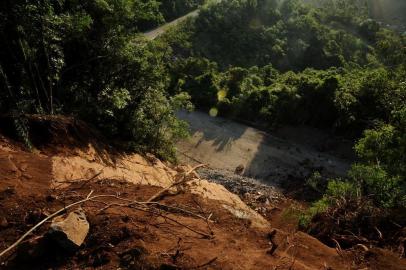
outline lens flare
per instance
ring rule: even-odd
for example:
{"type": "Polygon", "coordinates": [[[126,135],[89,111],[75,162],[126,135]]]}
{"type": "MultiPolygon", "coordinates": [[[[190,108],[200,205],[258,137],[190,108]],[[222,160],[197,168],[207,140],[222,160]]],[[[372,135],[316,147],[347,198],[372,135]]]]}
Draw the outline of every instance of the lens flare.
{"type": "Polygon", "coordinates": [[[227,94],[228,93],[224,90],[219,90],[221,91],[218,91],[217,95],[218,101],[222,101],[226,98],[227,94]]]}
{"type": "Polygon", "coordinates": [[[209,114],[211,117],[216,117],[218,114],[218,109],[214,107],[210,109],[209,114]]]}

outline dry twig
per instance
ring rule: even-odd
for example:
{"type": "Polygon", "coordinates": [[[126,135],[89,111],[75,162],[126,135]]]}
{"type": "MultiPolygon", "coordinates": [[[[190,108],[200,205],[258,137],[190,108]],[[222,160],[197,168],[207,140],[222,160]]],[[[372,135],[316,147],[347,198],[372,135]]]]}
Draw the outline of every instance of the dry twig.
{"type": "Polygon", "coordinates": [[[100,171],[90,178],[85,181],[80,185],[79,189],[83,188],[84,186],[90,182],[95,179],[102,174],[104,170],[106,167],[107,166],[103,167],[100,171]]]}
{"type": "Polygon", "coordinates": [[[336,250],[338,254],[342,257],[342,249],[339,243],[336,239],[332,238],[331,238],[336,244],[336,250]]]}
{"type": "Polygon", "coordinates": [[[180,180],[176,182],[161,190],[152,196],[147,200],[147,202],[151,202],[155,200],[160,197],[170,189],[176,186],[178,186],[187,182],[188,181],[187,176],[188,176],[197,169],[202,167],[207,166],[204,164],[200,164],[194,167],[186,173],[184,175],[180,180]]]}
{"type": "Polygon", "coordinates": [[[118,197],[116,198],[120,200],[131,201],[128,203],[122,203],[124,204],[116,203],[112,203],[108,204],[102,201],[96,200],[92,200],[92,201],[105,204],[106,206],[98,211],[100,213],[112,207],[131,207],[135,205],[144,206],[153,205],[157,206],[161,208],[175,211],[180,212],[202,219],[206,221],[208,220],[208,218],[188,210],[178,207],[171,206],[156,202],[146,202],[132,201],[118,197]]]}
{"type": "Polygon", "coordinates": [[[65,184],[72,184],[76,183],[83,182],[77,189],[81,189],[82,188],[87,184],[101,175],[106,167],[105,165],[101,170],[88,179],[77,179],[65,181],[61,181],[57,183],[59,184],[55,186],[55,189],[60,187],[65,184]]]}
{"type": "Polygon", "coordinates": [[[358,244],[354,246],[356,247],[360,247],[361,248],[366,252],[370,251],[369,250],[365,245],[361,244],[358,244]]]}
{"type": "Polygon", "coordinates": [[[87,196],[85,199],[78,201],[67,206],[59,210],[48,216],[38,223],[33,227],[29,230],[15,242],[10,246],[6,249],[0,253],[0,258],[16,247],[28,236],[34,231],[49,220],[70,208],[75,207],[73,206],[79,205],[92,199],[109,196],[110,195],[101,195],[90,197],[93,193],[93,191],[91,191],[87,196]]]}
{"type": "Polygon", "coordinates": [[[149,213],[155,214],[171,221],[183,227],[184,227],[190,231],[202,236],[207,239],[209,239],[213,238],[213,236],[209,234],[202,232],[196,230],[187,225],[180,222],[168,216],[163,214],[158,211],[153,211],[153,209],[134,206],[133,206],[135,209],[149,213]]]}
{"type": "MultiPolygon", "coordinates": [[[[162,207],[169,209],[176,210],[197,217],[207,221],[209,219],[200,215],[184,209],[177,207],[168,206],[157,202],[152,202],[156,199],[161,196],[167,191],[171,188],[185,183],[188,181],[186,177],[199,168],[205,166],[204,163],[196,166],[186,173],[184,175],[181,180],[178,181],[165,188],[151,197],[145,202],[138,202],[138,201],[121,198],[117,195],[100,195],[92,196],[93,192],[92,190],[86,197],[86,198],[65,206],[59,210],[49,215],[34,226],[23,235],[16,241],[6,249],[0,253],[0,258],[18,246],[25,239],[38,228],[49,220],[55,217],[69,209],[75,206],[80,205],[88,201],[101,202],[96,199],[101,198],[114,198],[118,200],[125,201],[128,203],[126,204],[121,204],[115,203],[109,204],[100,211],[102,211],[110,207],[115,206],[125,206],[129,207],[131,206],[139,210],[147,212],[156,214],[175,223],[188,229],[189,230],[206,238],[212,238],[212,235],[207,234],[196,230],[186,225],[179,222],[174,219],[160,213],[149,208],[148,209],[148,205],[154,205],[162,207]]],[[[81,188],[88,183],[99,176],[103,172],[104,168],[102,170],[86,181],[80,186],[81,188]]]]}

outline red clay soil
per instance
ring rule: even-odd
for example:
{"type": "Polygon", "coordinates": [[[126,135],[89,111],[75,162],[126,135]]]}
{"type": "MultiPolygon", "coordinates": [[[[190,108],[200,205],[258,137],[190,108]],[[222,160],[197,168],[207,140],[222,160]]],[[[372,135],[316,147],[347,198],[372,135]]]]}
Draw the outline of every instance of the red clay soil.
{"type": "MultiPolygon", "coordinates": [[[[89,202],[82,205],[90,225],[90,232],[81,248],[70,253],[61,249],[46,236],[50,223],[45,224],[32,234],[24,243],[4,257],[0,258],[0,269],[363,269],[406,269],[406,261],[398,259],[393,253],[379,249],[339,251],[326,246],[314,238],[304,233],[285,230],[294,226],[282,221],[280,211],[287,203],[270,207],[268,219],[275,228],[260,230],[252,228],[249,221],[236,218],[222,207],[220,202],[209,200],[185,191],[179,194],[165,197],[158,202],[166,205],[181,208],[206,217],[211,215],[211,222],[177,211],[146,211],[129,207],[115,206],[101,211],[107,204],[118,201],[113,198],[89,202]],[[272,254],[271,250],[276,244],[276,249],[272,254]]],[[[161,189],[153,186],[141,186],[115,180],[102,179],[84,183],[79,182],[63,189],[51,190],[50,185],[52,178],[51,156],[27,152],[16,144],[1,139],[0,144],[0,252],[12,244],[29,229],[48,215],[74,202],[81,200],[92,190],[94,195],[106,194],[115,195],[132,200],[144,201],[161,189]]]]}

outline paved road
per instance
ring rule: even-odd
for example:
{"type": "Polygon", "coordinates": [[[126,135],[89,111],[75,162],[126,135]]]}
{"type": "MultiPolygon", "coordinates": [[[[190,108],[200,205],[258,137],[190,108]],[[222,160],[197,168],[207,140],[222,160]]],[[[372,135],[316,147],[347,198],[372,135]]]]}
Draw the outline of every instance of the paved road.
{"type": "Polygon", "coordinates": [[[195,17],[199,14],[199,10],[195,10],[173,21],[163,25],[153,30],[149,31],[145,33],[144,34],[145,37],[150,40],[153,40],[159,36],[164,33],[169,29],[174,26],[175,26],[184,21],[188,18],[195,17]]]}
{"type": "MultiPolygon", "coordinates": [[[[330,154],[313,149],[307,145],[297,143],[277,137],[254,128],[219,117],[214,118],[203,112],[179,112],[178,117],[188,122],[191,129],[191,137],[178,143],[177,147],[181,161],[193,164],[199,162],[209,164],[210,168],[219,169],[235,170],[237,166],[243,165],[245,169],[245,175],[273,182],[283,181],[291,177],[305,177],[315,170],[319,170],[326,176],[344,176],[350,166],[350,162],[336,157],[330,154]]],[[[302,129],[300,132],[306,133],[302,129]]]]}
{"type": "MultiPolygon", "coordinates": [[[[164,33],[169,29],[175,26],[184,21],[188,18],[190,18],[198,16],[200,9],[197,9],[175,20],[170,22],[150,31],[144,33],[144,35],[147,39],[152,40],[153,40],[159,36],[164,33]]],[[[216,4],[220,2],[222,0],[206,0],[205,2],[205,6],[216,4]]]]}

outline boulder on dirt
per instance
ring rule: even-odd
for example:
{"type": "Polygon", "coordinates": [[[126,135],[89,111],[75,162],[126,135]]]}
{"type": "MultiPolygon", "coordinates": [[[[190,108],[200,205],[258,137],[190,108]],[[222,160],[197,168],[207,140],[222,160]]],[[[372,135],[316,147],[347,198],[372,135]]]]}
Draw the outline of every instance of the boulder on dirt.
{"type": "Polygon", "coordinates": [[[74,251],[82,245],[89,231],[89,225],[84,212],[81,208],[70,213],[65,219],[58,217],[54,219],[50,227],[49,236],[59,244],[63,248],[70,251],[74,251]]]}

